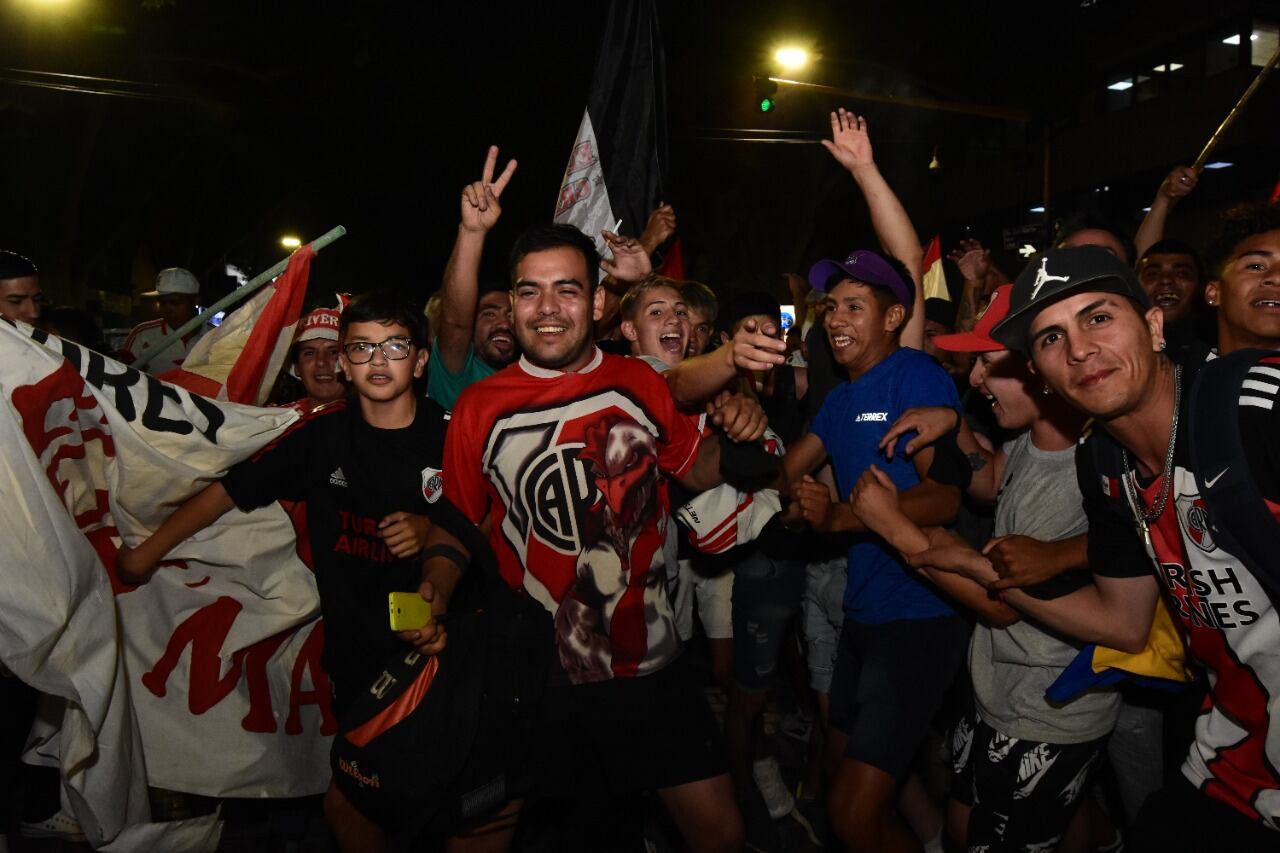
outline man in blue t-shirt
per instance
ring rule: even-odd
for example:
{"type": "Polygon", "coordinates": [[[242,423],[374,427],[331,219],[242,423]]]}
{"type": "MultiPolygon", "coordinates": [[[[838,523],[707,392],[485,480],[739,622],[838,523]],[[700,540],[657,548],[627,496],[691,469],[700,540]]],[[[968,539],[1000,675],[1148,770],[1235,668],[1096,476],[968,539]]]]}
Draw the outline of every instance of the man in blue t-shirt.
{"type": "Polygon", "coordinates": [[[836,833],[852,851],[916,849],[917,841],[894,808],[896,790],[904,780],[928,724],[963,657],[968,628],[950,606],[880,538],[866,531],[851,502],[831,502],[827,488],[807,475],[830,457],[841,494],[847,495],[874,464],[890,476],[901,493],[902,509],[917,523],[936,526],[950,522],[960,504],[959,488],[930,479],[931,448],[908,457],[900,450],[887,460],[878,447],[889,426],[909,407],[959,405],[954,383],[940,366],[922,351],[900,346],[900,336],[917,296],[903,264],[870,251],[855,251],[843,262],[823,260],[810,270],[810,285],[826,294],[824,324],[835,361],[850,378],[829,393],[807,433],[788,452],[783,465],[793,498],[792,519],[802,516],[815,530],[850,534],[844,622],[830,696],[829,766],[835,765],[828,793],[828,809],[836,833]]]}

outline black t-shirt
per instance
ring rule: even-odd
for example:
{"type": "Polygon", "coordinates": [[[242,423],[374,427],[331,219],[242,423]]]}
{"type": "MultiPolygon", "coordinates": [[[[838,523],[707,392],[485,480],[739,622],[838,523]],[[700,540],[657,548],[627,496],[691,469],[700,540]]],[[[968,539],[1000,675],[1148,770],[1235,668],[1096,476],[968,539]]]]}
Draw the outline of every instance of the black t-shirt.
{"type": "Polygon", "coordinates": [[[232,468],[221,482],[236,505],[246,511],[283,499],[306,502],[308,529],[326,635],[323,664],[337,686],[340,705],[380,674],[382,662],[406,646],[389,629],[388,592],[417,590],[422,562],[416,557],[397,559],[378,536],[378,523],[388,514],[399,511],[427,515],[441,494],[444,443],[448,414],[430,399],[418,399],[414,422],[403,429],[377,429],[363,420],[357,400],[337,404],[309,417],[256,457],[232,468]]]}

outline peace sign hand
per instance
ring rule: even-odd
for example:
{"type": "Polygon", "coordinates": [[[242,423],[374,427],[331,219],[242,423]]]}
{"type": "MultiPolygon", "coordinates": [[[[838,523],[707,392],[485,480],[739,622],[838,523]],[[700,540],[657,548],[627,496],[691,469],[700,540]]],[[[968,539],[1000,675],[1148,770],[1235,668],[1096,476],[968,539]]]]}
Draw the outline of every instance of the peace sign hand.
{"type": "Polygon", "coordinates": [[[499,151],[497,146],[489,146],[480,181],[475,182],[463,188],[461,206],[461,227],[469,232],[485,233],[496,224],[501,215],[499,199],[514,173],[518,162],[513,159],[509,161],[501,174],[494,181],[494,175],[499,151]]]}

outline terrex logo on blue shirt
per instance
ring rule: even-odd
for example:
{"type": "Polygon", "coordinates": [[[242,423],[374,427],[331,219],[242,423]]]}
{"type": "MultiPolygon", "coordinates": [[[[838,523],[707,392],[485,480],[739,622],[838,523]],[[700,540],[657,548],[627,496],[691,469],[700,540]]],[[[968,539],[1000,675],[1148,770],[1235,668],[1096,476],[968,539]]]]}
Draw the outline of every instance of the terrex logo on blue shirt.
{"type": "Polygon", "coordinates": [[[864,412],[857,415],[854,422],[883,422],[887,421],[888,412],[864,412]]]}

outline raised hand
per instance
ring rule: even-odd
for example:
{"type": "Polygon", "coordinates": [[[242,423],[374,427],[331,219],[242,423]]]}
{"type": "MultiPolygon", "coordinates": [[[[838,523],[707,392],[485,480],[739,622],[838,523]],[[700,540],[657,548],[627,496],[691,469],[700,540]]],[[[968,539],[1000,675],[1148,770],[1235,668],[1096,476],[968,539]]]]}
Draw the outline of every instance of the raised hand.
{"type": "Polygon", "coordinates": [[[640,243],[649,253],[653,252],[675,233],[677,225],[675,212],[672,206],[666,203],[662,203],[651,213],[639,239],[640,243]]]}
{"type": "Polygon", "coordinates": [[[1172,200],[1176,201],[1189,194],[1198,184],[1199,171],[1190,167],[1182,166],[1177,166],[1169,174],[1160,185],[1160,193],[1172,200]]]}
{"type": "Polygon", "coordinates": [[[517,161],[513,159],[509,161],[501,174],[494,180],[499,149],[495,146],[489,146],[480,181],[474,182],[463,189],[461,204],[461,227],[465,230],[478,233],[486,233],[496,224],[501,215],[499,200],[517,167],[517,161]]]}
{"type": "Polygon", "coordinates": [[[751,371],[766,371],[785,363],[786,355],[786,343],[778,337],[779,330],[772,322],[761,324],[754,318],[746,320],[734,335],[728,352],[733,364],[737,368],[751,371]]]}
{"type": "Polygon", "coordinates": [[[648,253],[638,240],[621,236],[609,231],[602,231],[602,236],[613,255],[612,259],[601,258],[600,265],[604,271],[618,280],[629,284],[637,282],[649,275],[652,271],[652,265],[648,253]]]}
{"type": "Polygon", "coordinates": [[[908,409],[892,424],[878,446],[888,459],[892,460],[896,444],[899,438],[909,432],[915,431],[917,436],[904,446],[904,452],[908,457],[922,448],[931,444],[958,425],[958,413],[952,407],[918,407],[908,409]]]}
{"type": "Polygon", "coordinates": [[[867,120],[840,107],[836,112],[830,113],[833,140],[822,140],[822,144],[842,166],[849,170],[874,164],[873,153],[867,130],[867,120]]]}
{"type": "Polygon", "coordinates": [[[990,253],[979,240],[969,239],[962,239],[955,248],[948,255],[949,259],[956,263],[966,281],[985,282],[991,268],[990,253]]]}

